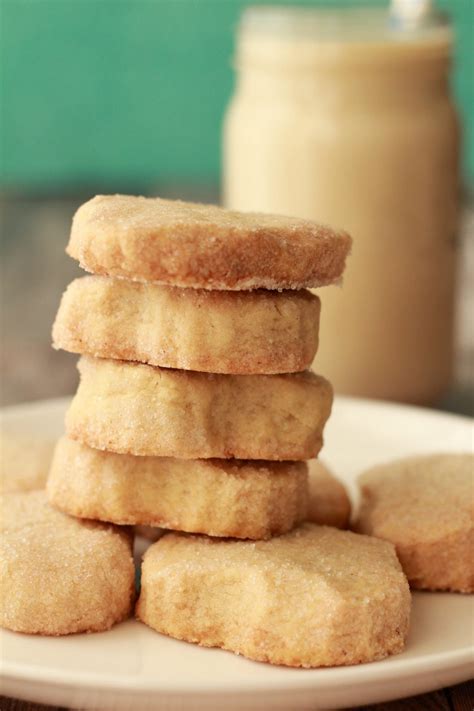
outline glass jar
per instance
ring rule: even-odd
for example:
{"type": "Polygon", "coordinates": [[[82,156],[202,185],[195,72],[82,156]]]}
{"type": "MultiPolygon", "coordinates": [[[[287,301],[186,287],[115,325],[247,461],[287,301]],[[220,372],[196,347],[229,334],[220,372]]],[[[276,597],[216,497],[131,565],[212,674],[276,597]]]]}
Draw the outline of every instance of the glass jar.
{"type": "Polygon", "coordinates": [[[347,229],[355,239],[341,290],[337,285],[321,290],[322,318],[319,350],[313,367],[329,378],[339,393],[427,404],[436,401],[450,384],[453,355],[453,325],[458,189],[458,122],[449,89],[450,27],[436,17],[417,30],[391,29],[387,12],[374,10],[323,11],[312,8],[252,7],[243,16],[236,49],[237,85],[224,125],[224,203],[233,209],[266,211],[314,219],[347,229]]]}

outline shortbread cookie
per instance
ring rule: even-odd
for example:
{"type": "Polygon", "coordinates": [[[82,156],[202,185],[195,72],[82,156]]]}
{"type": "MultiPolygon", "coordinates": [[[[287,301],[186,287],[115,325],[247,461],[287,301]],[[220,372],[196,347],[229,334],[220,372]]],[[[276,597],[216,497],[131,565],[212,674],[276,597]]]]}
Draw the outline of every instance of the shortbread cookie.
{"type": "Polygon", "coordinates": [[[165,367],[216,373],[247,374],[289,373],[304,370],[310,366],[317,350],[320,306],[319,298],[307,291],[283,292],[262,290],[251,292],[233,292],[184,289],[103,277],[86,277],[72,282],[63,296],[53,329],[53,344],[55,348],[99,357],[141,362],[165,367]]]}
{"type": "Polygon", "coordinates": [[[307,520],[317,524],[331,526],[343,529],[348,527],[351,513],[351,504],[346,490],[342,483],[338,480],[320,460],[309,461],[309,500],[307,520]]]}
{"type": "Polygon", "coordinates": [[[166,535],[146,551],[142,568],[141,593],[137,606],[137,616],[150,627],[169,636],[206,646],[222,647],[256,660],[291,666],[311,667],[354,664],[373,661],[401,651],[407,634],[410,608],[410,592],[393,547],[386,542],[333,528],[305,524],[290,533],[267,541],[249,542],[172,534],[166,535]]]}
{"type": "MultiPolygon", "coordinates": [[[[309,462],[309,487],[306,519],[313,523],[330,526],[343,529],[348,527],[351,510],[351,503],[345,488],[341,482],[336,478],[322,462],[318,459],[309,462]]],[[[163,533],[161,529],[148,526],[140,526],[135,529],[137,534],[151,541],[157,540],[163,533]]]]}
{"type": "Polygon", "coordinates": [[[448,454],[414,457],[375,467],[359,477],[362,497],[360,509],[356,526],[358,530],[390,541],[396,546],[398,556],[412,587],[422,589],[474,592],[474,457],[469,454],[448,454]]]}
{"type": "Polygon", "coordinates": [[[134,594],[134,567],[131,555],[131,536],[128,531],[114,526],[74,519],[49,507],[44,490],[25,493],[6,494],[1,499],[0,544],[0,626],[19,632],[47,635],[58,635],[105,630],[130,615],[134,594]]]}
{"type": "Polygon", "coordinates": [[[259,539],[289,531],[305,517],[307,502],[307,465],[301,462],[249,462],[237,460],[187,460],[162,457],[138,457],[95,450],[68,438],[62,438],[57,445],[48,482],[49,501],[66,513],[83,518],[97,519],[118,524],[141,524],[182,531],[201,533],[213,536],[259,539]]]}
{"type": "Polygon", "coordinates": [[[66,417],[66,431],[69,436],[95,448],[121,453],[190,459],[203,458],[225,458],[281,460],[303,460],[316,456],[322,445],[323,427],[329,416],[332,402],[332,388],[325,379],[308,371],[287,375],[215,375],[159,368],[146,365],[82,357],[79,363],[81,382],[66,417]]]}
{"type": "Polygon", "coordinates": [[[347,233],[308,220],[257,213],[238,213],[210,205],[123,195],[98,196],[81,206],[74,217],[70,241],[67,250],[68,254],[79,261],[81,266],[92,273],[123,277],[140,281],[154,281],[176,286],[217,290],[280,289],[294,289],[323,286],[340,280],[350,248],[351,240],[347,233]]]}
{"type": "Polygon", "coordinates": [[[0,493],[8,493],[40,489],[45,487],[49,468],[55,444],[54,440],[41,436],[10,433],[2,430],[0,434],[0,493]]]}

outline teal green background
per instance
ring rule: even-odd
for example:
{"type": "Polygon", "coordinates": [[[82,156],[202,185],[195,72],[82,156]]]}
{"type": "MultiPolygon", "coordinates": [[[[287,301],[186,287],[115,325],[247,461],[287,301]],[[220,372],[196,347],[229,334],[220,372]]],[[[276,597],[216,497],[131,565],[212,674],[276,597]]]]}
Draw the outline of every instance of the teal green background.
{"type": "MultiPolygon", "coordinates": [[[[222,115],[234,84],[231,63],[234,31],[242,8],[249,3],[238,0],[1,0],[1,23],[2,154],[0,180],[3,187],[33,190],[65,190],[84,186],[141,187],[161,181],[216,183],[220,170],[220,140],[222,115]]],[[[464,171],[472,179],[474,172],[474,0],[440,0],[438,6],[452,15],[457,35],[454,88],[464,121],[464,171]]],[[[303,4],[332,4],[309,1],[303,4]]]]}

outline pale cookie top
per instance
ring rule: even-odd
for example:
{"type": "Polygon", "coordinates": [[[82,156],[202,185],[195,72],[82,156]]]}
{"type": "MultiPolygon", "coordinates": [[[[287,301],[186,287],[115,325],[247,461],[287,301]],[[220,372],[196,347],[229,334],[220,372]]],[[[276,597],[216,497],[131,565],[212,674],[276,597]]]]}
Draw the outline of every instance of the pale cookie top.
{"type": "Polygon", "coordinates": [[[55,443],[55,440],[35,435],[26,435],[0,431],[0,492],[4,494],[11,492],[41,489],[45,487],[55,443]]]}
{"type": "MultiPolygon", "coordinates": [[[[17,559],[20,552],[24,553],[25,564],[31,569],[31,574],[50,576],[60,568],[68,576],[68,566],[77,565],[76,572],[87,566],[98,570],[106,559],[108,553],[115,552],[124,559],[126,568],[133,569],[130,550],[132,540],[128,529],[96,521],[84,521],[66,515],[48,504],[45,490],[27,492],[16,492],[3,495],[0,504],[0,535],[3,545],[0,556],[0,564],[3,565],[5,558],[17,559]]],[[[113,579],[114,572],[112,567],[108,572],[110,583],[113,579]]],[[[33,586],[29,592],[32,597],[36,594],[33,586]]],[[[123,571],[117,569],[117,576],[123,571]]]]}
{"type": "Polygon", "coordinates": [[[134,568],[132,556],[132,539],[128,530],[95,521],[81,521],[59,512],[48,504],[45,490],[5,494],[0,499],[0,577],[2,581],[2,594],[0,598],[0,626],[25,633],[57,635],[106,629],[129,614],[134,594],[134,568]]]}
{"type": "MultiPolygon", "coordinates": [[[[131,540],[129,532],[126,528],[121,529],[113,525],[96,521],[81,521],[66,515],[48,504],[45,490],[34,490],[26,492],[13,492],[2,495],[0,510],[0,533],[25,530],[34,527],[46,526],[56,530],[59,542],[60,536],[57,528],[61,527],[61,535],[63,530],[77,536],[81,529],[102,531],[104,540],[115,537],[131,540]]],[[[77,552],[85,555],[86,551],[78,545],[77,552]]]]}
{"type": "Polygon", "coordinates": [[[360,476],[359,481],[362,493],[362,502],[357,525],[358,529],[385,538],[406,544],[432,541],[455,535],[460,531],[472,529],[474,524],[474,457],[470,454],[440,454],[408,458],[375,467],[360,476]]]}
{"type": "Polygon", "coordinates": [[[406,581],[392,544],[375,538],[333,528],[306,523],[289,533],[266,541],[251,542],[209,538],[204,536],[168,534],[146,551],[144,560],[149,566],[156,562],[162,570],[169,566],[176,574],[180,566],[190,572],[207,571],[219,568],[237,570],[253,567],[263,575],[272,574],[272,585],[286,586],[289,593],[291,584],[296,586],[299,596],[305,589],[311,591],[315,599],[322,595],[346,596],[352,602],[366,602],[369,598],[381,599],[391,587],[396,588],[401,585],[408,592],[406,581]],[[302,577],[294,578],[295,573],[302,577]]]}
{"type": "Polygon", "coordinates": [[[125,195],[96,196],[81,206],[74,217],[71,236],[67,249],[68,254],[79,261],[83,268],[93,273],[118,276],[140,281],[152,281],[178,286],[220,290],[273,289],[294,289],[323,286],[340,281],[352,241],[347,233],[309,220],[258,213],[244,213],[231,211],[211,205],[125,195]]]}

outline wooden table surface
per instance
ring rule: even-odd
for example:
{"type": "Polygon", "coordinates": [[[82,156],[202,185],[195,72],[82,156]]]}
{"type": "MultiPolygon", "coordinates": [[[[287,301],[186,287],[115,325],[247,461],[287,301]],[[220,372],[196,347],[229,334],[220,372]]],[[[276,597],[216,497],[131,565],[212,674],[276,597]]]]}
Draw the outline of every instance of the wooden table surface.
{"type": "MultiPolygon", "coordinates": [[[[474,681],[465,683],[438,691],[393,702],[361,707],[362,711],[474,711],[474,681]]],[[[4,697],[0,697],[0,711],[64,711],[59,707],[51,707],[17,700],[4,697]]]]}

